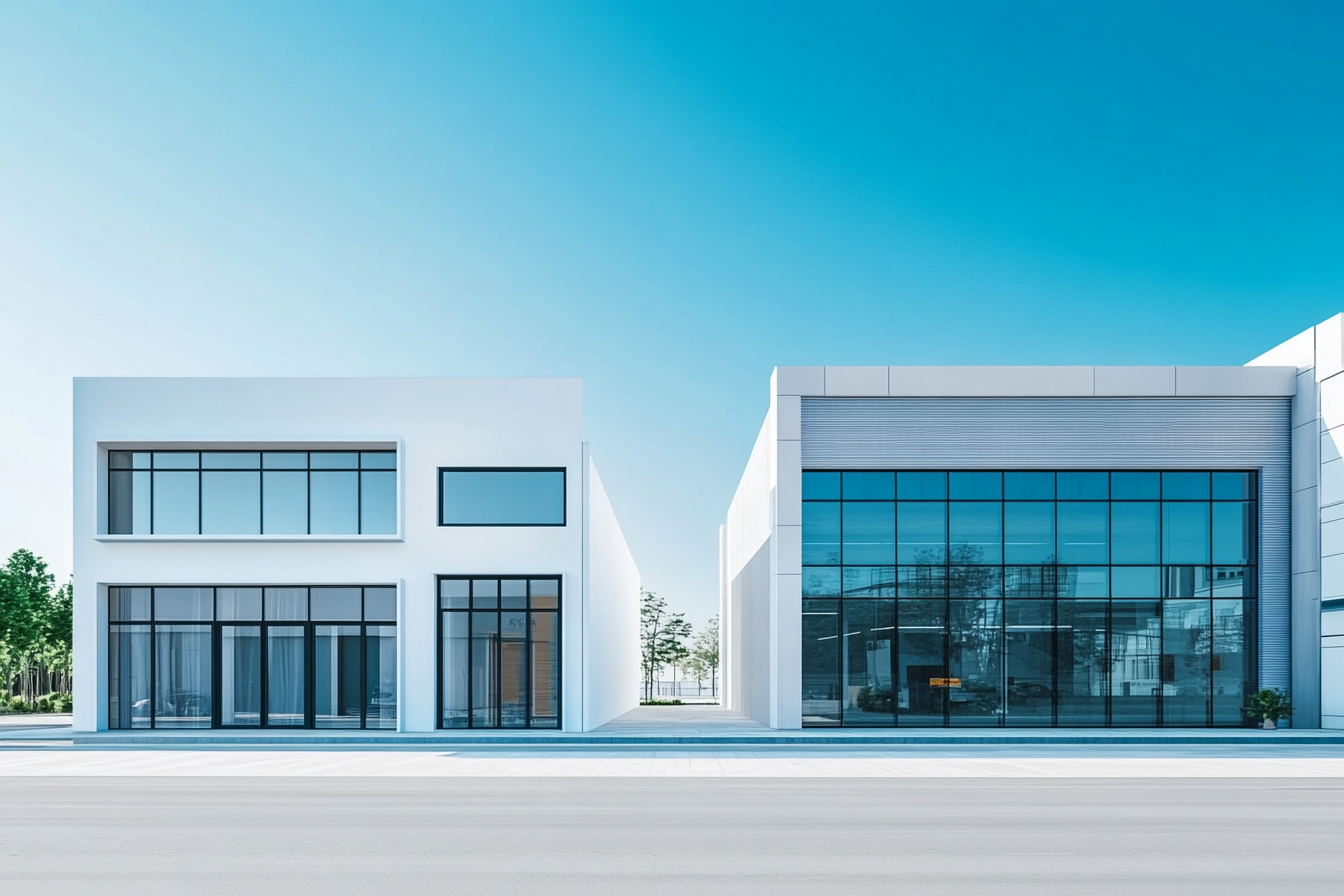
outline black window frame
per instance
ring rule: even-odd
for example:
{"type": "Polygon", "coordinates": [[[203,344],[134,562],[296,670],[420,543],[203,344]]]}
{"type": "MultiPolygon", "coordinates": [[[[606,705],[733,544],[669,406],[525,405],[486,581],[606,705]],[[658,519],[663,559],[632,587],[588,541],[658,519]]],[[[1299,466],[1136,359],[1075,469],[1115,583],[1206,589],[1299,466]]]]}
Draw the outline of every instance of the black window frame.
{"type": "Polygon", "coordinates": [[[437,491],[437,526],[443,528],[562,528],[567,526],[568,518],[568,467],[439,466],[436,473],[437,491]],[[454,472],[477,473],[508,473],[512,472],[533,473],[560,473],[562,477],[562,518],[561,522],[539,523],[526,522],[518,523],[502,522],[498,523],[476,522],[450,523],[444,522],[444,474],[454,472]]]}

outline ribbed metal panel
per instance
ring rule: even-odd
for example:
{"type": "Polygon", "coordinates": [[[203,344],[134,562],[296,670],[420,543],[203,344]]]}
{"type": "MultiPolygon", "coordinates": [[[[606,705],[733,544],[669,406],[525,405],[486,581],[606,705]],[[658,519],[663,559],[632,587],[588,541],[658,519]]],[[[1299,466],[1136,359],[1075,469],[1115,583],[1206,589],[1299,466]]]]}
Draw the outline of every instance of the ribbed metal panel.
{"type": "Polygon", "coordinates": [[[802,399],[802,465],[804,469],[1254,469],[1260,470],[1260,685],[1287,689],[1290,684],[1290,402],[1287,398],[1049,399],[1017,398],[988,399],[808,398],[802,399]]]}

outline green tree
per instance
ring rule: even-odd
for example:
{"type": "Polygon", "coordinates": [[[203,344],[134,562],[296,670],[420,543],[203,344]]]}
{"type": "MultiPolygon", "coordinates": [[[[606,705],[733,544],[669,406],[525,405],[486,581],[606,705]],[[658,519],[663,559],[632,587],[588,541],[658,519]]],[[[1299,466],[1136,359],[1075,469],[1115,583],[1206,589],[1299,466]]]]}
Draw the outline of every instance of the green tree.
{"type": "Polygon", "coordinates": [[[14,552],[0,568],[0,697],[17,695],[23,702],[31,705],[39,695],[54,692],[63,695],[70,694],[72,663],[72,586],[68,584],[53,592],[54,578],[44,561],[29,551],[21,549],[14,552]]]}
{"type": "Polygon", "coordinates": [[[691,636],[691,625],[684,620],[684,613],[669,613],[665,600],[652,591],[642,590],[641,595],[640,619],[641,649],[641,661],[645,690],[645,699],[652,699],[658,671],[662,667],[681,662],[687,651],[685,641],[691,636]]]}
{"type": "Polygon", "coordinates": [[[720,636],[719,617],[716,613],[695,637],[691,655],[697,671],[697,679],[701,675],[707,675],[711,681],[712,694],[717,697],[717,673],[720,663],[720,636]]]}

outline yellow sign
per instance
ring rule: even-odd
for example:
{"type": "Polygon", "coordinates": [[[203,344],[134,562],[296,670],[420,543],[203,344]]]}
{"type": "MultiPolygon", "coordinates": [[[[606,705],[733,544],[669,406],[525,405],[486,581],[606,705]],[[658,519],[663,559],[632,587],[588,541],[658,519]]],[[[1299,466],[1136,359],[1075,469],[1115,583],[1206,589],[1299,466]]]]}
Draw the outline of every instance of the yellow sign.
{"type": "Polygon", "coordinates": [[[958,678],[931,678],[929,682],[931,687],[942,687],[957,688],[961,687],[961,680],[958,678]]]}

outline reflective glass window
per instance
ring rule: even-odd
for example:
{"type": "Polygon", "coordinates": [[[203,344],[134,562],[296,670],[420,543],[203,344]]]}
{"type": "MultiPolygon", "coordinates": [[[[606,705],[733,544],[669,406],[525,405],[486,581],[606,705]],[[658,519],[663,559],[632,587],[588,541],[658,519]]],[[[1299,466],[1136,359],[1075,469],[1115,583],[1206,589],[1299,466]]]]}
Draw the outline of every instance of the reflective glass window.
{"type": "Polygon", "coordinates": [[[361,472],[360,477],[360,526],[359,530],[361,534],[395,534],[397,530],[396,472],[361,472]]]}
{"type": "Polygon", "coordinates": [[[201,534],[249,535],[261,533],[261,497],[259,472],[228,471],[206,471],[201,473],[201,534]]]}
{"type": "Polygon", "coordinates": [[[1110,505],[1112,547],[1111,562],[1117,564],[1155,564],[1161,562],[1160,537],[1160,505],[1155,502],[1145,502],[1123,503],[1117,502],[1110,505]]]}
{"type": "Polygon", "coordinates": [[[897,476],[898,498],[903,501],[926,500],[945,500],[947,496],[947,474],[943,472],[899,472],[897,476]]]}
{"type": "Polygon", "coordinates": [[[1114,472],[1110,474],[1111,496],[1112,501],[1129,500],[1158,500],[1161,496],[1160,474],[1153,472],[1114,472]]]}
{"type": "Polygon", "coordinates": [[[359,474],[355,472],[314,471],[309,474],[310,498],[309,517],[311,534],[357,534],[359,530],[359,474]]]}
{"type": "Polygon", "coordinates": [[[846,500],[892,500],[895,496],[895,477],[893,473],[847,472],[842,475],[842,497],[846,500]]]}
{"type": "Polygon", "coordinates": [[[805,502],[802,506],[802,536],[803,564],[808,565],[838,565],[840,561],[840,502],[805,502]]]}
{"type": "Polygon", "coordinates": [[[840,500],[840,472],[803,472],[802,477],[803,500],[840,500]]]}
{"type": "Polygon", "coordinates": [[[359,461],[358,454],[351,452],[314,451],[309,453],[309,468],[315,470],[319,469],[328,470],[355,470],[359,468],[359,461]]]}
{"type": "Polygon", "coordinates": [[[1056,476],[1057,499],[1061,501],[1084,500],[1107,500],[1109,496],[1108,474],[1104,472],[1060,472],[1056,476]]]}
{"type": "Polygon", "coordinates": [[[1069,564],[1105,564],[1110,562],[1109,537],[1109,504],[1102,502],[1060,502],[1057,511],[1058,539],[1058,562],[1069,564]]]}
{"type": "Polygon", "coordinates": [[[199,473],[178,471],[162,472],[155,471],[152,476],[152,503],[153,507],[152,526],[154,534],[191,535],[199,534],[200,528],[199,505],[199,473]]]}
{"type": "Polygon", "coordinates": [[[946,562],[947,522],[946,518],[947,504],[939,502],[909,502],[903,501],[898,503],[898,561],[902,564],[942,564],[946,562]]]}
{"type": "Polygon", "coordinates": [[[384,452],[361,452],[360,457],[360,467],[364,470],[396,470],[396,453],[391,451],[384,452]]]}
{"type": "Polygon", "coordinates": [[[896,597],[896,568],[892,566],[845,566],[842,572],[843,597],[896,597]]]}
{"type": "Polygon", "coordinates": [[[214,619],[214,590],[210,588],[154,588],[154,617],[156,621],[208,621],[214,619]]]}
{"type": "Polygon", "coordinates": [[[1004,477],[1004,496],[1006,500],[1053,500],[1055,496],[1055,474],[1044,472],[1005,472],[1004,477]]]}
{"type": "Polygon", "coordinates": [[[1004,559],[1007,564],[1033,564],[1054,562],[1055,554],[1055,504],[1048,502],[1004,502],[1004,559]]]}
{"type": "Polygon", "coordinates": [[[1163,518],[1163,564],[1200,564],[1210,562],[1210,505],[1205,502],[1186,502],[1170,503],[1164,502],[1162,506],[1163,518]]]}
{"type": "Polygon", "coordinates": [[[1162,474],[1162,500],[1208,500],[1210,496],[1210,474],[1206,472],[1168,472],[1162,474]]]}
{"type": "Polygon", "coordinates": [[[1247,472],[1213,472],[1212,477],[1212,497],[1216,500],[1246,500],[1255,498],[1255,474],[1247,472]]]}
{"type": "Polygon", "coordinates": [[[364,588],[364,619],[370,621],[395,622],[397,618],[397,601],[395,588],[364,588]]]}
{"type": "Polygon", "coordinates": [[[802,593],[804,597],[837,598],[841,595],[841,569],[837,567],[804,567],[802,577],[802,593]]]}
{"type": "Polygon", "coordinates": [[[561,470],[461,470],[447,469],[440,472],[441,525],[487,526],[492,525],[527,525],[544,526],[565,524],[565,473],[561,470]]]}
{"type": "Polygon", "coordinates": [[[1212,507],[1212,546],[1214,563],[1239,565],[1255,562],[1254,550],[1256,525],[1256,504],[1249,502],[1213,502],[1212,507]]]}
{"type": "Polygon", "coordinates": [[[216,606],[217,618],[221,620],[236,620],[257,621],[262,619],[262,588],[217,588],[216,593],[216,606]]]}
{"type": "Polygon", "coordinates": [[[802,620],[802,714],[804,723],[810,725],[839,725],[842,690],[840,676],[840,602],[804,600],[802,620]]]}
{"type": "Polygon", "coordinates": [[[949,497],[953,500],[1000,500],[1002,496],[1002,474],[997,472],[950,472],[949,477],[949,497]]]}
{"type": "Polygon", "coordinates": [[[956,564],[1000,564],[1002,560],[1002,504],[998,502],[969,502],[952,502],[948,507],[949,519],[950,562],[956,564]]]}
{"type": "Polygon", "coordinates": [[[361,617],[361,589],[356,587],[315,587],[310,590],[310,618],[317,620],[335,621],[340,620],[360,621],[361,617]]]}
{"type": "Polygon", "coordinates": [[[845,502],[842,506],[842,559],[845,564],[874,565],[895,565],[895,505],[889,502],[845,502]]]}
{"type": "Polygon", "coordinates": [[[280,471],[267,471],[262,474],[262,531],[266,534],[308,534],[308,472],[280,471]]]}

